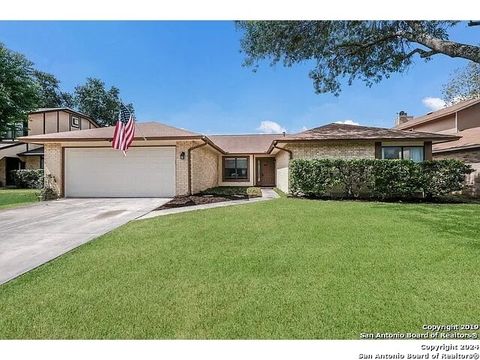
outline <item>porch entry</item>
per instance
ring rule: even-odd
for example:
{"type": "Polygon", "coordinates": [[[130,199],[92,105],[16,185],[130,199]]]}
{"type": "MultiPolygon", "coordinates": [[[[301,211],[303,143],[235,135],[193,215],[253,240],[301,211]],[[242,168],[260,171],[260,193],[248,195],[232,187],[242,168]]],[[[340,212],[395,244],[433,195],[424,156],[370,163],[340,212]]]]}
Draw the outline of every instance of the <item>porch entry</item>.
{"type": "Polygon", "coordinates": [[[256,186],[275,186],[275,158],[271,157],[260,157],[256,159],[256,186]]]}
{"type": "Polygon", "coordinates": [[[6,162],[5,168],[6,174],[6,184],[4,185],[11,186],[15,185],[14,175],[12,171],[17,170],[25,169],[25,163],[23,162],[18,158],[11,157],[7,157],[5,158],[6,162]]]}

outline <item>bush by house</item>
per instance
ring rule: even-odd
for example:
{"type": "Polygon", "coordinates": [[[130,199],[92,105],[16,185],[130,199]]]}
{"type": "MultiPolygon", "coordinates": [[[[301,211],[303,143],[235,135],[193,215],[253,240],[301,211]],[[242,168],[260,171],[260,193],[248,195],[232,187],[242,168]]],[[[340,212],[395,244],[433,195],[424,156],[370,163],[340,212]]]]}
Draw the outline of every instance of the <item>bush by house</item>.
{"type": "Polygon", "coordinates": [[[471,166],[457,160],[445,160],[416,162],[409,160],[381,160],[359,159],[353,160],[331,159],[295,159],[290,162],[290,181],[291,193],[295,196],[344,198],[355,199],[377,199],[384,200],[401,199],[410,200],[416,198],[432,199],[456,191],[462,190],[465,184],[465,176],[473,171],[471,166]]]}

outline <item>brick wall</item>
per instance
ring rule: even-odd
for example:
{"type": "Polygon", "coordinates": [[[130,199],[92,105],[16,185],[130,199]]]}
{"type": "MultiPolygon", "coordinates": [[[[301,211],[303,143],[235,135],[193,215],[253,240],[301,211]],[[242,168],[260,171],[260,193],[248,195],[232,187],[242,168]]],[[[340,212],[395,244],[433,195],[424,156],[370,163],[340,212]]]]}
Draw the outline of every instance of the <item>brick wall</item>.
{"type": "Polygon", "coordinates": [[[219,158],[216,152],[212,150],[210,146],[207,145],[200,148],[198,148],[192,151],[192,171],[191,175],[192,183],[192,193],[194,194],[206,189],[217,186],[218,184],[218,162],[219,158]]]}
{"type": "Polygon", "coordinates": [[[357,159],[357,158],[370,159],[375,159],[375,142],[345,141],[339,141],[337,142],[323,142],[295,143],[289,144],[284,148],[291,150],[293,155],[293,159],[303,159],[326,158],[357,159]]]}
{"type": "Polygon", "coordinates": [[[45,144],[44,148],[45,160],[44,164],[45,176],[45,183],[54,188],[59,196],[63,196],[63,173],[62,169],[63,159],[63,155],[62,148],[60,144],[45,144]]]}
{"type": "MultiPolygon", "coordinates": [[[[192,194],[218,185],[218,155],[207,145],[202,147],[192,150],[191,154],[192,158],[191,167],[191,178],[192,194]]],[[[188,187],[188,149],[198,145],[203,144],[203,141],[178,141],[176,147],[176,195],[187,195],[189,190],[188,187]],[[185,159],[181,161],[180,156],[181,152],[185,152],[185,159]]]]}
{"type": "Polygon", "coordinates": [[[38,156],[26,156],[21,159],[21,160],[25,162],[25,169],[31,170],[40,169],[40,157],[38,156]]]}
{"type": "Polygon", "coordinates": [[[176,195],[184,195],[188,194],[188,149],[202,142],[188,141],[178,141],[176,145],[176,195]],[[180,155],[183,151],[185,154],[185,160],[180,159],[180,155]]]}

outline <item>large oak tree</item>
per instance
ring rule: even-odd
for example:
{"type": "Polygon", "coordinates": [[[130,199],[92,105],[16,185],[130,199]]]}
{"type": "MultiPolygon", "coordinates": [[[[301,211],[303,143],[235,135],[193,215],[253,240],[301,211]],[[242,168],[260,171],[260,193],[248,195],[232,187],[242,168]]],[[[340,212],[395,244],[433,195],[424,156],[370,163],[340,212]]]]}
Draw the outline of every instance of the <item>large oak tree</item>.
{"type": "MultiPolygon", "coordinates": [[[[95,78],[87,78],[86,83],[75,88],[74,95],[74,99],[75,107],[80,111],[92,117],[102,126],[106,126],[113,125],[117,121],[122,101],[120,97],[120,90],[113,86],[107,89],[105,84],[102,80],[95,78]]],[[[133,114],[133,105],[128,103],[127,107],[133,114]]]]}
{"type": "Polygon", "coordinates": [[[10,50],[0,43],[0,138],[3,133],[13,127],[21,124],[27,120],[28,113],[38,107],[40,99],[40,88],[35,79],[33,65],[24,55],[10,50]]]}
{"type": "MultiPolygon", "coordinates": [[[[241,47],[246,56],[244,65],[257,67],[260,60],[269,59],[272,65],[280,62],[287,66],[308,61],[314,62],[310,75],[317,93],[331,92],[338,95],[341,89],[341,83],[345,78],[349,85],[356,79],[362,80],[369,86],[396,72],[401,72],[408,68],[417,56],[426,60],[441,54],[455,58],[462,58],[480,64],[480,47],[476,44],[466,44],[450,40],[448,30],[459,23],[455,21],[239,21],[238,26],[243,32],[241,47]]],[[[474,21],[468,25],[478,25],[474,21]]],[[[471,26],[472,32],[477,30],[471,26]]]]}
{"type": "Polygon", "coordinates": [[[39,94],[40,98],[39,107],[44,108],[68,107],[70,108],[74,106],[73,101],[72,95],[70,93],[62,91],[60,88],[60,82],[54,75],[44,72],[37,70],[35,70],[33,74],[36,82],[38,83],[40,93],[39,94]]]}
{"type": "Polygon", "coordinates": [[[458,70],[452,75],[448,83],[443,86],[443,98],[447,104],[452,104],[457,102],[476,98],[480,98],[480,64],[478,63],[470,62],[464,69],[458,70]]]}

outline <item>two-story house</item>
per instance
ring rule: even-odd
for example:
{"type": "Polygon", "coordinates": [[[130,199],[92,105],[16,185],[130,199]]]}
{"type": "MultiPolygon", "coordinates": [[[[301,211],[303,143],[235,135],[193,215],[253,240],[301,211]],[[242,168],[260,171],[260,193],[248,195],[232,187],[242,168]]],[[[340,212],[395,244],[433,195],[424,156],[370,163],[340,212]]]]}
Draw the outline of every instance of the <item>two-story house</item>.
{"type": "Polygon", "coordinates": [[[42,169],[44,156],[43,146],[39,145],[25,143],[17,140],[18,137],[26,135],[37,135],[95,128],[100,127],[94,120],[88,116],[68,108],[42,108],[33,112],[28,115],[28,123],[24,124],[19,124],[8,131],[0,137],[0,187],[14,185],[13,182],[12,170],[25,169],[42,169]]]}
{"type": "Polygon", "coordinates": [[[408,116],[404,111],[400,112],[396,122],[395,128],[403,130],[409,130],[425,132],[432,132],[462,136],[459,140],[449,142],[434,144],[432,149],[433,159],[447,159],[449,158],[461,160],[472,165],[476,171],[470,175],[468,180],[478,193],[480,186],[480,98],[478,98],[458,103],[419,117],[408,116]]]}

